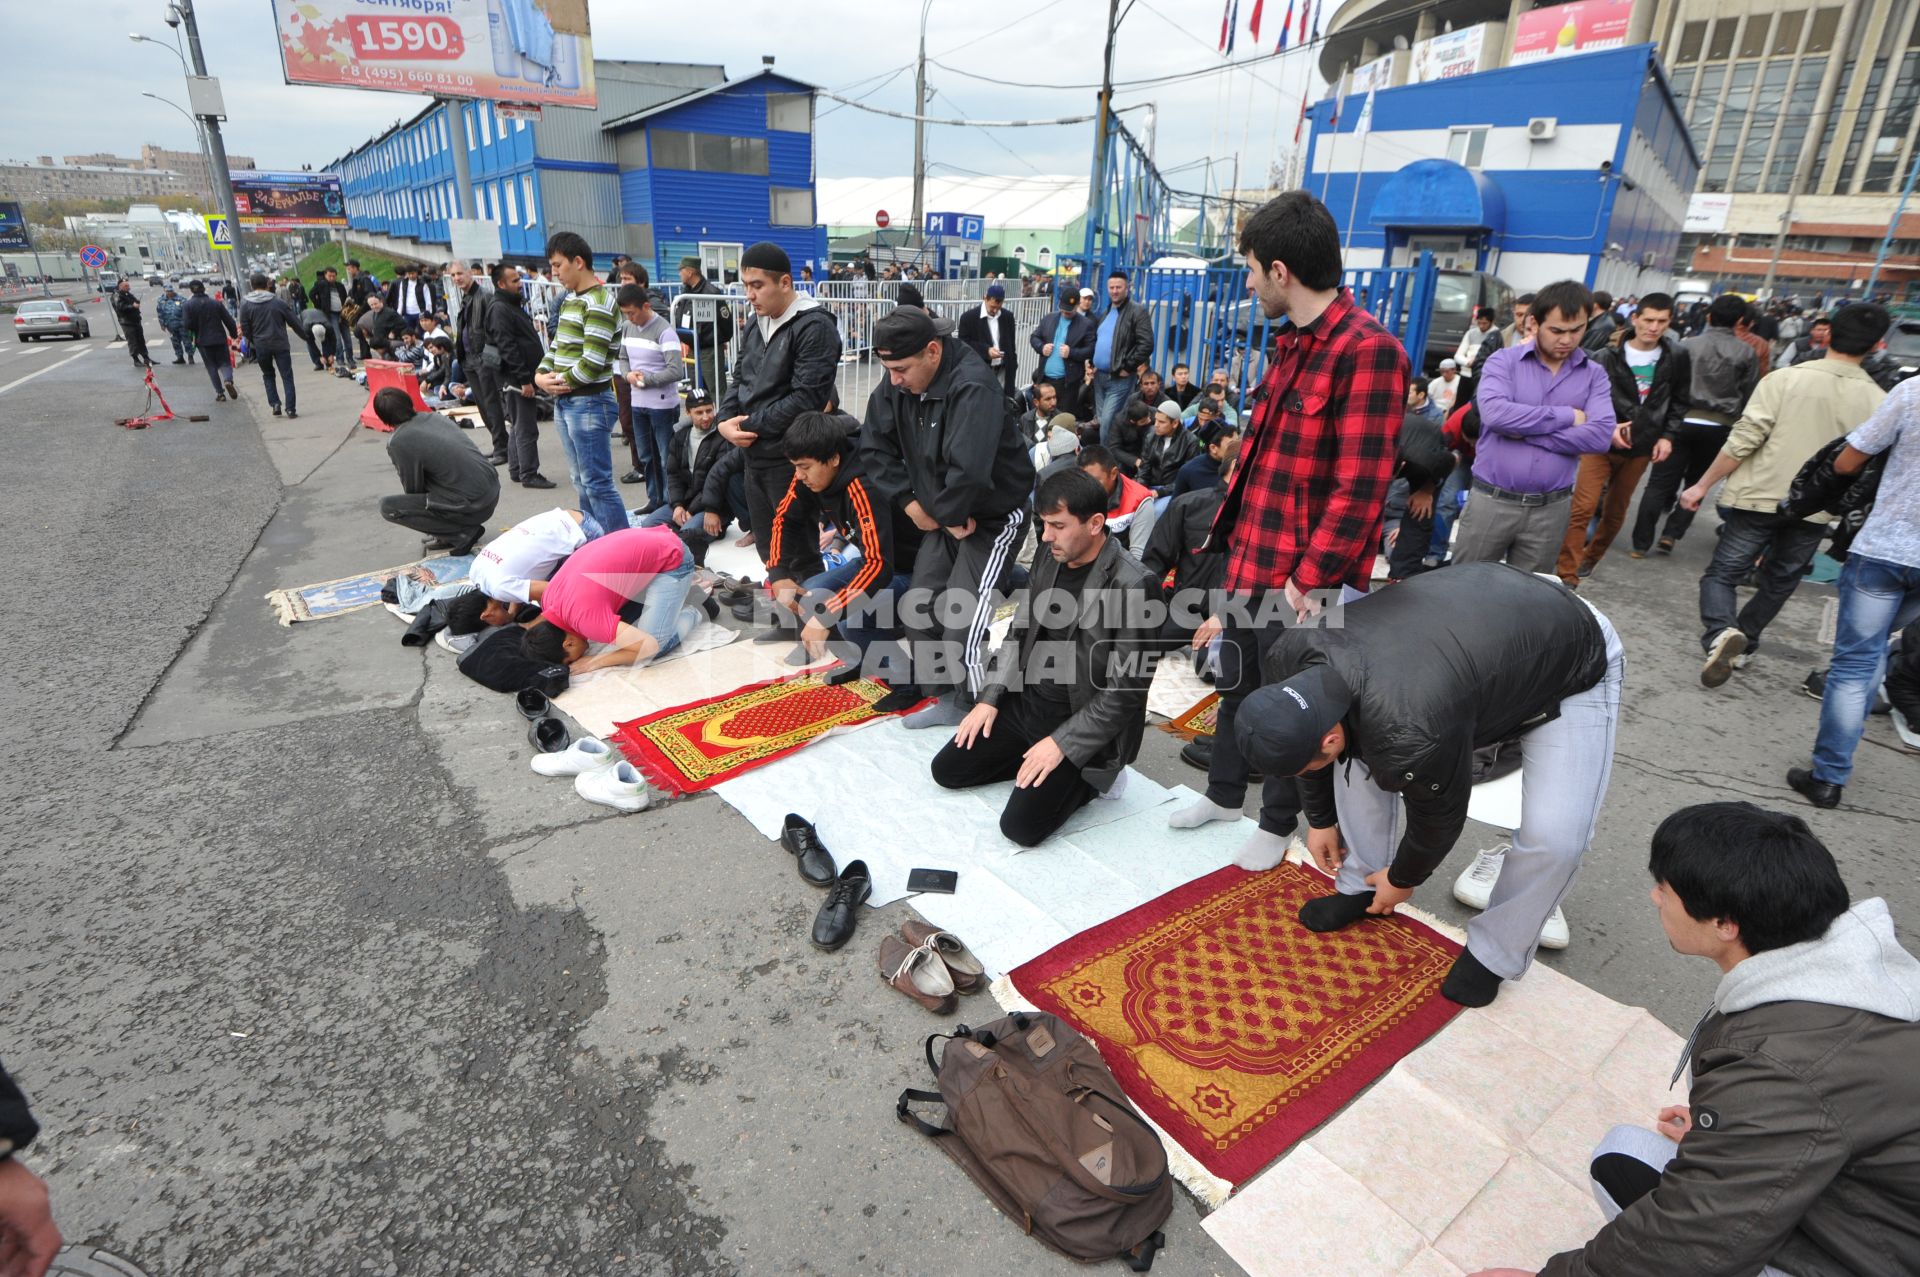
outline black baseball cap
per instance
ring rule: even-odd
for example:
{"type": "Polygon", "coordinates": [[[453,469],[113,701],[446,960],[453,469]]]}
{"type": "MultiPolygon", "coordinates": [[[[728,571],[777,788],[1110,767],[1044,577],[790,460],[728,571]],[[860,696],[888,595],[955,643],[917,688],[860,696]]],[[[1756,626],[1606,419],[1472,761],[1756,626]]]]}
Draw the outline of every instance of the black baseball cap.
{"type": "Polygon", "coordinates": [[[685,406],[689,411],[701,407],[710,407],[714,405],[714,400],[706,390],[696,388],[688,392],[685,401],[685,406]]]}
{"type": "Polygon", "coordinates": [[[875,324],[872,339],[875,352],[883,359],[900,359],[916,355],[934,340],[949,337],[953,331],[952,323],[917,307],[898,305],[875,324]]]}
{"type": "Polygon", "coordinates": [[[1312,763],[1327,732],[1342,719],[1352,702],[1351,691],[1337,673],[1325,665],[1313,665],[1278,684],[1263,686],[1247,696],[1236,716],[1235,736],[1243,757],[1256,769],[1269,776],[1295,776],[1312,763]]]}

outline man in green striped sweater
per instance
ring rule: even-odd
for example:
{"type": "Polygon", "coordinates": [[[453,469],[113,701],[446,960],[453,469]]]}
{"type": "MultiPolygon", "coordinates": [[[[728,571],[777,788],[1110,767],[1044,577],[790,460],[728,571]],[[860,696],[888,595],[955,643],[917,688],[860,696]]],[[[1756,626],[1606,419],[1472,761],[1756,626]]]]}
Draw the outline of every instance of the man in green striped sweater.
{"type": "Polygon", "coordinates": [[[593,266],[593,251],[583,237],[573,232],[558,232],[547,243],[547,254],[554,279],[569,292],[561,306],[551,346],[536,375],[535,386],[554,397],[556,422],[582,510],[609,532],[629,527],[629,520],[615,486],[610,437],[619,412],[612,386],[612,343],[620,321],[611,287],[601,282],[593,266]]]}

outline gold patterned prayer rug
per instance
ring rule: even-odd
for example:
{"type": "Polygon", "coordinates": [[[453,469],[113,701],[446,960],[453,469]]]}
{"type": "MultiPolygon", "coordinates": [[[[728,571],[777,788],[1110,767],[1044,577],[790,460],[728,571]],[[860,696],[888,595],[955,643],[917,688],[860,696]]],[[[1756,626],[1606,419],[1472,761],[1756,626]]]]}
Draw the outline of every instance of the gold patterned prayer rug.
{"type": "Polygon", "coordinates": [[[811,675],[752,684],[718,696],[615,725],[614,739],[625,756],[657,787],[677,795],[703,790],[797,750],[830,729],[876,718],[872,705],[888,693],[888,686],[865,678],[834,686],[811,675]]]}
{"type": "Polygon", "coordinates": [[[1438,991],[1460,947],[1424,924],[1399,916],[1364,920],[1335,933],[1313,933],[1297,919],[1301,904],[1332,889],[1327,877],[1290,861],[1262,874],[1225,867],[1070,939],[1010,973],[1015,989],[1039,1008],[1063,1017],[1095,1043],[1131,1099],[1208,1171],[1236,1185],[1252,1177],[1451,1019],[1461,1009],[1438,991]]]}
{"type": "Polygon", "coordinates": [[[1209,695],[1182,714],[1166,724],[1167,730],[1188,739],[1200,736],[1212,736],[1216,730],[1220,699],[1217,692],[1209,695]]]}

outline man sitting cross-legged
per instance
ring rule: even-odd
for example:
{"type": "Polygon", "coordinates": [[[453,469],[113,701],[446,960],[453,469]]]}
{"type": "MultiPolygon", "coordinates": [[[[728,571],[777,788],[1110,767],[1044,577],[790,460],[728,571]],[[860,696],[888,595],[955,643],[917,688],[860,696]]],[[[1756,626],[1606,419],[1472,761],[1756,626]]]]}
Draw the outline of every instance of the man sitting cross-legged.
{"type": "Polygon", "coordinates": [[[600,536],[573,553],[537,593],[544,619],[527,632],[527,650],[534,658],[553,663],[566,662],[575,676],[605,668],[642,664],[670,651],[699,624],[700,610],[684,605],[694,572],[691,553],[671,528],[626,528],[600,536]],[[587,655],[588,642],[608,645],[602,652],[587,655]]]}
{"type": "Polygon", "coordinates": [[[1042,482],[1034,504],[1050,554],[1037,560],[1028,592],[976,703],[932,762],[932,776],[944,789],[964,788],[1012,779],[1016,784],[1001,817],[1000,830],[1010,840],[1028,848],[1041,842],[1098,793],[1107,792],[1140,750],[1157,628],[1156,588],[1145,570],[1105,530],[1106,493],[1090,474],[1068,469],[1042,482]]]}
{"type": "MultiPolygon", "coordinates": [[[[768,579],[775,603],[805,620],[799,635],[809,657],[825,657],[830,639],[840,639],[846,678],[857,677],[872,645],[893,637],[897,628],[893,614],[910,578],[899,569],[917,554],[922,533],[905,514],[872,491],[862,469],[857,436],[849,436],[837,414],[805,411],[794,419],[782,439],[795,473],[775,512],[768,550],[768,579]],[[827,523],[859,550],[840,566],[820,570],[820,528],[827,523]]],[[[875,705],[882,713],[905,709],[922,699],[911,686],[900,686],[875,705]]],[[[901,682],[907,682],[904,653],[897,647],[879,663],[894,662],[901,682]]]]}
{"type": "Polygon", "coordinates": [[[1243,756],[1269,776],[1295,776],[1308,825],[1307,847],[1323,870],[1336,876],[1336,893],[1307,902],[1299,916],[1312,931],[1331,931],[1393,910],[1436,870],[1459,836],[1468,817],[1474,749],[1519,737],[1525,794],[1520,819],[1488,907],[1467,927],[1468,943],[1442,985],[1443,996],[1471,1007],[1492,1003],[1501,981],[1524,976],[1545,926],[1570,888],[1590,841],[1609,780],[1623,669],[1623,646],[1607,620],[1562,584],[1504,564],[1474,563],[1416,577],[1331,612],[1324,627],[1288,629],[1268,651],[1262,688],[1249,695],[1234,727],[1243,756]]]}
{"type": "MultiPolygon", "coordinates": [[[[1654,1130],[1623,1124],[1605,1135],[1588,1166],[1592,1189],[1608,1222],[1580,1249],[1554,1255],[1538,1271],[1541,1277],[1603,1277],[1614,1274],[1686,1274],[1690,1277],[1909,1277],[1920,1272],[1920,1029],[1920,963],[1901,946],[1884,899],[1852,904],[1831,854],[1800,819],[1742,802],[1715,802],[1681,809],[1664,820],[1653,835],[1649,868],[1661,926],[1675,952],[1710,960],[1724,973],[1681,1061],[1693,1074],[1688,1102],[1660,1109],[1654,1130]]],[[[1483,1270],[1477,1277],[1532,1277],[1528,1268],[1483,1270]]]]}

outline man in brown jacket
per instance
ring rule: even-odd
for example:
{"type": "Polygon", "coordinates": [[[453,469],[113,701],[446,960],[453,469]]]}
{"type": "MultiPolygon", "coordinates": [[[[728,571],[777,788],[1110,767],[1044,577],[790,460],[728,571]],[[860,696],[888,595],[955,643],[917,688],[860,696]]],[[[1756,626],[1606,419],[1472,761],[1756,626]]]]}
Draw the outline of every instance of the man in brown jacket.
{"type": "Polygon", "coordinates": [[[1852,904],[1831,855],[1799,818],[1734,801],[1686,807],[1666,818],[1654,835],[1650,865],[1661,923],[1676,951],[1713,960],[1723,972],[1711,1006],[1694,1030],[1683,1065],[1693,1072],[1689,1103],[1660,1110],[1657,1132],[1618,1126],[1603,1140],[1590,1165],[1594,1192],[1609,1221],[1582,1249],[1554,1256],[1540,1277],[1750,1277],[1912,1277],[1920,1272],[1920,1001],[1920,963],[1900,947],[1884,900],[1852,904]]]}

